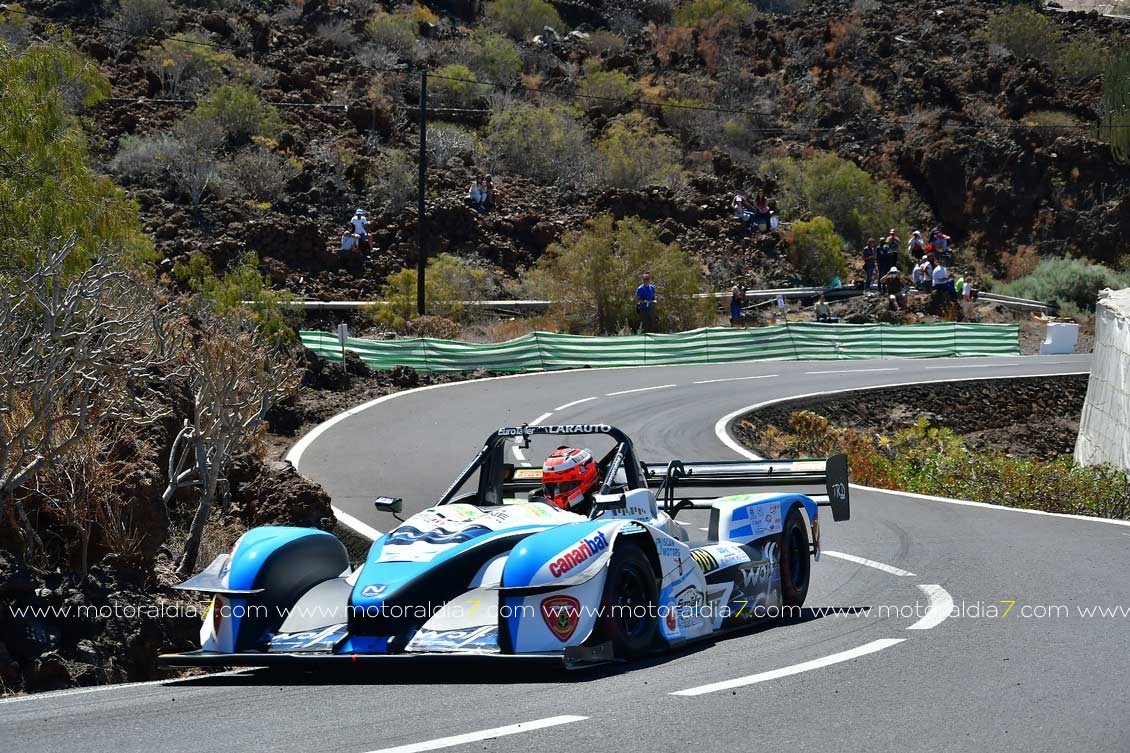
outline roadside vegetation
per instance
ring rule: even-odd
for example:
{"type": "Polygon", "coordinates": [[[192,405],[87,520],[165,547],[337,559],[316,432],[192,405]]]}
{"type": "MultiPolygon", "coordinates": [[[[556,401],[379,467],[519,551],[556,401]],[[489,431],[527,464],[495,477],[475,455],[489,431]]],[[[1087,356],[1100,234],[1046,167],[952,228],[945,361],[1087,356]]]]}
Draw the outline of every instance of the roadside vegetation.
{"type": "Polygon", "coordinates": [[[841,452],[848,456],[852,482],[869,486],[1052,512],[1115,518],[1130,518],[1130,475],[1110,468],[1076,465],[1068,455],[1048,461],[1012,457],[998,452],[972,449],[949,428],[933,426],[923,417],[913,426],[890,435],[876,435],[849,428],[837,428],[825,417],[809,411],[797,411],[790,415],[787,430],[768,425],[753,438],[757,451],[772,457],[825,456],[841,452]]]}

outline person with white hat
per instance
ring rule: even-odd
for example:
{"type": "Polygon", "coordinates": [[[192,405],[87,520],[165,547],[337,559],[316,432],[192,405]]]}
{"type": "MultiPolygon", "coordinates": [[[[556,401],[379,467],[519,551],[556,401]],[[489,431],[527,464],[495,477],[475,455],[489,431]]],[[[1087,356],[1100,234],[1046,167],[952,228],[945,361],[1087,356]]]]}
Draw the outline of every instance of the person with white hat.
{"type": "Polygon", "coordinates": [[[880,285],[884,287],[888,294],[889,308],[894,309],[905,309],[906,305],[906,299],[904,291],[904,287],[905,283],[897,266],[892,266],[888,272],[879,280],[880,285]]]}
{"type": "Polygon", "coordinates": [[[359,238],[363,240],[367,237],[367,226],[369,223],[364,210],[359,208],[350,222],[359,238]]]}

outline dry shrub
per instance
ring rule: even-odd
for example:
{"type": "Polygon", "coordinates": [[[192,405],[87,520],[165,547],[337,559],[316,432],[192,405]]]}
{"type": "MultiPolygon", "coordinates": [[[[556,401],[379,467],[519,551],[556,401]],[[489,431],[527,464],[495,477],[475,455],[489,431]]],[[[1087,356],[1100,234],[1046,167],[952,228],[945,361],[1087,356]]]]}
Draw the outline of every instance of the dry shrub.
{"type": "Polygon", "coordinates": [[[408,321],[405,326],[406,333],[418,337],[452,340],[458,339],[462,333],[462,327],[457,323],[444,317],[431,315],[424,315],[408,321]]]}
{"type": "Polygon", "coordinates": [[[1001,262],[1004,269],[1006,280],[1011,281],[1030,274],[1038,264],[1040,257],[1037,247],[1033,245],[1019,245],[1014,252],[1002,252],[1001,257],[1001,262]]]}
{"type": "Polygon", "coordinates": [[[693,55],[694,51],[694,33],[691,28],[662,26],[656,29],[654,37],[654,50],[662,65],[670,65],[674,61],[685,59],[693,55]]]}

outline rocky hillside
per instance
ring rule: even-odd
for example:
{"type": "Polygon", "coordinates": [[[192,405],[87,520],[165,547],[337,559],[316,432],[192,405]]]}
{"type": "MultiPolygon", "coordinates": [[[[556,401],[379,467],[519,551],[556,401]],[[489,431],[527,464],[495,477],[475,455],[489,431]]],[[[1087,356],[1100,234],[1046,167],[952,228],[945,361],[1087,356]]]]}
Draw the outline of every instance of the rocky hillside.
{"type": "MultiPolygon", "coordinates": [[[[1107,146],[1093,138],[1101,91],[1099,76],[1013,53],[978,34],[1003,4],[982,0],[934,3],[927,0],[766,2],[751,14],[692,21],[679,14],[687,3],[565,0],[550,3],[561,19],[559,33],[507,28],[496,7],[511,1],[431,0],[415,6],[360,0],[174,2],[127,0],[121,4],[30,0],[30,29],[60,23],[111,78],[112,97],[86,113],[97,156],[140,203],[144,223],[157,240],[165,271],[198,248],[220,268],[253,249],[274,284],[305,296],[346,299],[375,295],[384,276],[416,260],[415,164],[419,71],[467,71],[482,81],[516,72],[499,88],[432,79],[432,128],[453,142],[428,169],[427,245],[429,254],[446,251],[481,260],[505,282],[536,260],[551,243],[595,214],[638,215],[661,225],[664,238],[702,255],[715,285],[741,275],[752,285],[787,283],[797,278],[782,254],[788,236],[746,237],[729,212],[735,191],[778,190],[772,158],[833,152],[865,169],[907,202],[902,236],[940,221],[979,272],[1004,276],[1007,257],[1077,254],[1112,263],[1127,251],[1130,234],[1130,167],[1116,165],[1107,146]],[[651,187],[614,188],[600,173],[558,180],[515,167],[487,136],[507,110],[524,104],[573,106],[584,131],[576,161],[625,113],[638,108],[676,141],[682,177],[651,187]],[[114,162],[130,136],[173,132],[198,100],[223,83],[243,82],[277,107],[281,123],[268,138],[230,139],[214,149],[221,168],[201,193],[198,214],[188,193],[162,175],[114,162]],[[374,248],[359,256],[334,251],[346,222],[358,206],[372,217],[374,248]],[[499,210],[481,216],[463,205],[468,184],[480,170],[492,172],[501,197],[499,210]],[[506,67],[509,47],[484,33],[487,27],[510,31],[520,70],[506,67]],[[633,100],[694,103],[683,109],[615,101],[620,95],[633,100]],[[184,49],[209,52],[210,60],[182,67],[184,49]],[[169,39],[189,40],[180,49],[153,50],[169,39]],[[266,194],[268,167],[278,190],[266,194]]],[[[1130,25],[1082,13],[1049,13],[1049,27],[1066,40],[1085,35],[1110,50],[1127,48],[1130,25]]]]}

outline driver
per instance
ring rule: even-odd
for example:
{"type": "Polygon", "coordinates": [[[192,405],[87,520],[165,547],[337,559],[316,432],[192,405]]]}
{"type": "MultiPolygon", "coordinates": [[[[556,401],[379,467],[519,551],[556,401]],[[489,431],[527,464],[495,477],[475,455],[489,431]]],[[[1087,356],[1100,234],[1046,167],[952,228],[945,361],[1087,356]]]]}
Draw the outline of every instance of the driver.
{"type": "Polygon", "coordinates": [[[583,515],[588,515],[592,508],[594,494],[598,485],[599,475],[596,460],[589,449],[565,447],[559,447],[545,460],[542,470],[543,493],[547,502],[559,508],[583,515]]]}

